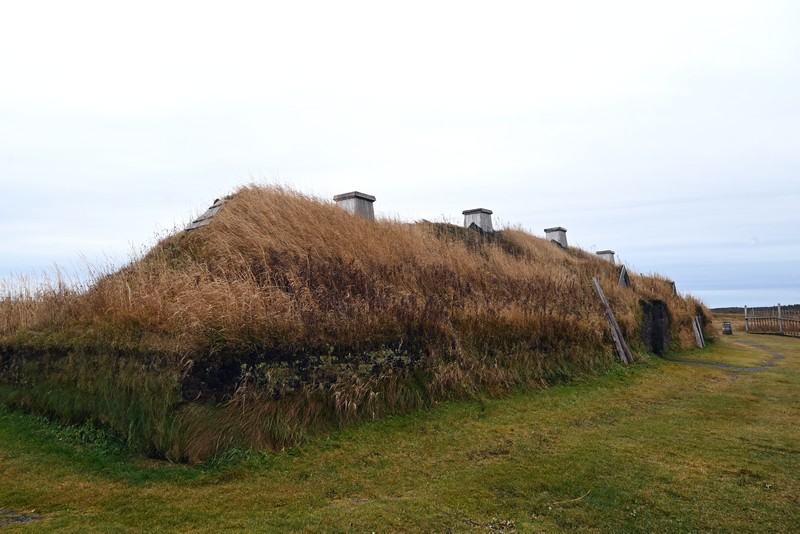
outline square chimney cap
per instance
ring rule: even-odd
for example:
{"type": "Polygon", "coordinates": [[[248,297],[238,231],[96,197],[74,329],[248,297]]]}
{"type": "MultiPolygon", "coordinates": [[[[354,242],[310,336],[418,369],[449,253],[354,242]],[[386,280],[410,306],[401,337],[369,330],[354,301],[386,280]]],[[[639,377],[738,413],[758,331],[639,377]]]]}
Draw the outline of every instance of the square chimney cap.
{"type": "Polygon", "coordinates": [[[375,202],[377,197],[356,191],[352,191],[347,193],[335,195],[333,198],[334,201],[349,200],[347,199],[356,198],[366,200],[370,202],[375,202]]]}
{"type": "Polygon", "coordinates": [[[568,231],[564,228],[559,226],[559,227],[546,228],[544,231],[547,233],[551,232],[555,232],[560,231],[564,232],[568,231]]]}
{"type": "Polygon", "coordinates": [[[466,215],[478,213],[493,214],[493,211],[483,208],[478,208],[474,209],[464,210],[461,214],[466,215]]]}
{"type": "Polygon", "coordinates": [[[596,254],[599,255],[611,254],[615,254],[615,251],[611,250],[604,250],[600,251],[597,251],[596,254]]]}

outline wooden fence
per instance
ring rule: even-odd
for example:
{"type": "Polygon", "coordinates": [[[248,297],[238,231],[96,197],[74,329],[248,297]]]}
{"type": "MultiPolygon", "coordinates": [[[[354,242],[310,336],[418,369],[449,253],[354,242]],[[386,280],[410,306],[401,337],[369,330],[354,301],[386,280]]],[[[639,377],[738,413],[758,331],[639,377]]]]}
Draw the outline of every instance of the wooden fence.
{"type": "Polygon", "coordinates": [[[790,310],[783,309],[780,304],[774,307],[764,307],[752,308],[744,307],[744,313],[745,329],[747,333],[785,335],[789,336],[800,337],[800,312],[794,308],[790,310]]]}

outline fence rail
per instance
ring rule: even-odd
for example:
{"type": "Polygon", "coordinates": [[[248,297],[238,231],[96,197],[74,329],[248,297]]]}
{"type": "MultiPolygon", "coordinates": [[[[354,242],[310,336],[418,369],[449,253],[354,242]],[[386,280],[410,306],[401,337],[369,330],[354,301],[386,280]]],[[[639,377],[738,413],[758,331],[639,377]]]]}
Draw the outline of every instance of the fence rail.
{"type": "Polygon", "coordinates": [[[779,303],[776,307],[764,307],[752,308],[744,307],[744,313],[745,329],[747,333],[764,334],[773,334],[800,337],[800,313],[796,309],[788,310],[783,309],[779,303]]]}
{"type": "MultiPolygon", "coordinates": [[[[748,318],[759,317],[777,317],[778,313],[778,306],[774,307],[763,307],[753,308],[747,307],[747,314],[748,318]]],[[[782,317],[800,319],[800,311],[787,309],[782,307],[781,312],[782,317]]]]}

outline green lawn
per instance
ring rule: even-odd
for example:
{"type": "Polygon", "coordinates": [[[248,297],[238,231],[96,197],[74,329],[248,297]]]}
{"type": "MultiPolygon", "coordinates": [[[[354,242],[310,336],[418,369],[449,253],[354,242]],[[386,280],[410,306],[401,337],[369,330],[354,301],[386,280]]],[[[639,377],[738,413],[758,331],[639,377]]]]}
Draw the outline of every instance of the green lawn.
{"type": "Polygon", "coordinates": [[[747,371],[651,358],[646,362],[567,386],[480,402],[454,403],[429,411],[357,426],[280,453],[236,454],[208,466],[188,467],[129,457],[122,446],[99,430],[89,427],[63,429],[38,418],[0,408],[0,528],[38,531],[334,531],[379,532],[404,531],[633,531],[796,532],[800,525],[800,339],[735,334],[702,351],[681,355],[677,358],[753,368],[768,363],[763,370],[747,371]],[[24,523],[14,521],[23,515],[38,518],[24,523]]]}

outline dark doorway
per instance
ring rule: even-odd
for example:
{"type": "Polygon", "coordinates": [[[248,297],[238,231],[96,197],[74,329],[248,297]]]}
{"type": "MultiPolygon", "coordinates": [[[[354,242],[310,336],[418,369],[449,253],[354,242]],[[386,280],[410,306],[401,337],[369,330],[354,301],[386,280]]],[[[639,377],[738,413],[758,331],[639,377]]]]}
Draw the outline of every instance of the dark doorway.
{"type": "Polygon", "coordinates": [[[662,357],[668,348],[670,340],[670,320],[666,303],[660,300],[648,301],[641,300],[640,303],[643,313],[642,340],[647,350],[651,351],[662,357]]]}

